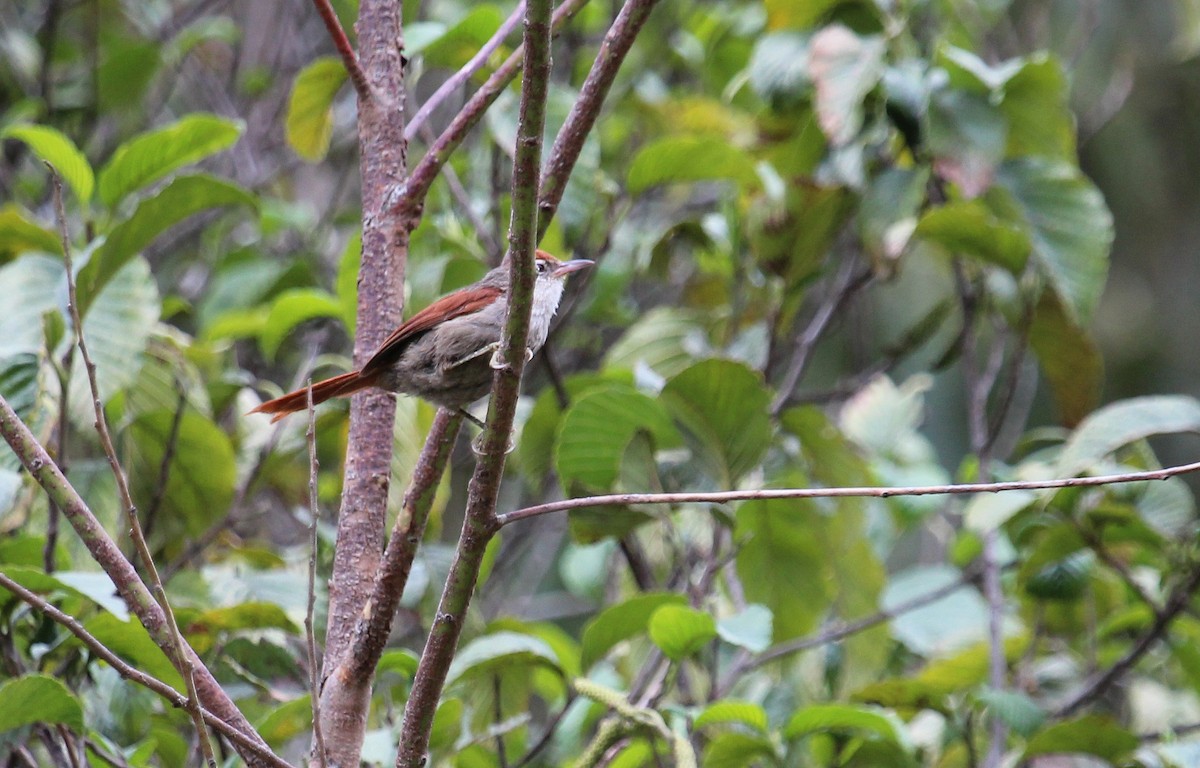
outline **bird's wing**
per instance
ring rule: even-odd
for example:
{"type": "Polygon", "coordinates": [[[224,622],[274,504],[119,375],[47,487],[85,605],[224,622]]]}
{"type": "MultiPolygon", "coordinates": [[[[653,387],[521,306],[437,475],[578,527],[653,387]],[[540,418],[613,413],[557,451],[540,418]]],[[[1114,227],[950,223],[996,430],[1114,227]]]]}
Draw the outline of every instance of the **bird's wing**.
{"type": "Polygon", "coordinates": [[[473,287],[460,290],[439,299],[426,307],[396,329],[384,342],[362,369],[363,376],[392,365],[398,359],[407,345],[422,334],[444,321],[479,311],[497,299],[502,291],[497,287],[473,287]]]}

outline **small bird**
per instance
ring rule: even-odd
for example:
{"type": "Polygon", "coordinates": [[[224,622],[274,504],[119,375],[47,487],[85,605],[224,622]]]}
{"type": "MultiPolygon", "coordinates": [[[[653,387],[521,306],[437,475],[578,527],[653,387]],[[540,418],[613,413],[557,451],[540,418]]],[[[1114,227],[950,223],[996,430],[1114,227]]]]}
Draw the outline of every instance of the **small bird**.
{"type": "MultiPolygon", "coordinates": [[[[479,421],[463,409],[487,393],[491,385],[505,319],[510,274],[508,261],[491,270],[479,281],[435,301],[397,328],[360,370],[348,372],[311,385],[314,405],[335,397],[346,396],[369,387],[416,396],[462,413],[478,425],[479,421]]],[[[558,307],[568,274],[593,265],[587,258],[562,261],[542,250],[536,251],[536,277],[526,353],[527,360],[545,343],[552,319],[558,307]]],[[[250,412],[274,414],[273,423],[290,413],[307,410],[308,391],[305,387],[261,404],[250,412]]]]}

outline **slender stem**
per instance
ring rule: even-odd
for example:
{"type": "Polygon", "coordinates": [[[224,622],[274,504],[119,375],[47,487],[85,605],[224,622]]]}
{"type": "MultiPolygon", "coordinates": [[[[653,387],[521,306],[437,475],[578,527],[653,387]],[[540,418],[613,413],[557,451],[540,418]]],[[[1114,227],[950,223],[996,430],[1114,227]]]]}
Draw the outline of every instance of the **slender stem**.
{"type": "Polygon", "coordinates": [[[160,463],[158,477],[155,487],[155,491],[146,513],[146,524],[144,530],[145,535],[149,536],[166,495],[170,474],[178,444],[183,418],[187,405],[186,393],[181,382],[176,379],[175,384],[178,397],[177,406],[173,414],[171,426],[160,463]]]}
{"type": "Polygon", "coordinates": [[[1162,469],[1088,477],[1063,478],[1046,480],[916,486],[810,488],[766,489],[738,491],[661,493],[632,493],[600,495],[562,500],[532,506],[499,515],[498,520],[501,526],[529,518],[560,511],[614,505],[704,503],[724,503],[737,501],[804,498],[886,498],[933,495],[958,495],[978,493],[994,493],[1015,490],[1041,490],[1074,487],[1091,487],[1164,479],[1200,471],[1200,461],[1162,469]]]}
{"type": "Polygon", "coordinates": [[[405,709],[396,764],[397,768],[417,768],[424,765],[436,706],[454,656],[487,545],[499,529],[495,509],[513,423],[524,362],[533,297],[538,181],[550,74],[551,0],[529,0],[526,7],[524,46],[524,70],[513,177],[509,251],[511,266],[506,322],[501,347],[502,363],[495,372],[486,428],[482,436],[482,451],[469,487],[464,524],[433,626],[430,631],[405,709]]]}
{"type": "Polygon", "coordinates": [[[68,289],[68,304],[75,338],[87,376],[95,418],[95,427],[116,484],[121,503],[125,511],[131,539],[148,575],[152,593],[164,613],[170,642],[166,649],[183,677],[188,693],[188,711],[192,718],[196,729],[202,754],[210,768],[216,768],[216,757],[201,711],[201,707],[195,681],[193,660],[187,652],[148,545],[144,536],[125,473],[119,462],[106,419],[96,374],[97,367],[92,358],[83,331],[81,315],[79,311],[66,216],[62,197],[62,181],[55,169],[47,163],[51,175],[54,203],[62,240],[64,264],[68,289]]]}
{"type": "Polygon", "coordinates": [[[514,30],[525,14],[525,2],[522,0],[507,19],[500,26],[495,33],[466,64],[445,81],[422,105],[405,128],[404,135],[406,140],[411,142],[419,133],[435,110],[453,93],[485,65],[492,55],[514,30]]]}
{"type": "Polygon", "coordinates": [[[602,42],[594,63],[567,118],[557,136],[547,162],[539,200],[538,241],[542,239],[555,213],[585,142],[601,112],[602,107],[617,74],[657,0],[626,0],[602,42]]]}
{"type": "Polygon", "coordinates": [[[342,60],[352,83],[358,95],[360,102],[370,101],[373,97],[372,91],[366,76],[359,63],[358,58],[329,0],[312,0],[342,60]]]}
{"type": "MultiPolygon", "coordinates": [[[[187,708],[187,698],[165,682],[131,666],[86,630],[76,618],[62,611],[45,599],[0,572],[0,587],[12,593],[32,607],[68,630],[96,656],[113,668],[122,678],[144,687],[159,695],[178,708],[187,708]]],[[[276,755],[264,744],[257,742],[212,712],[202,708],[202,716],[211,727],[234,743],[276,768],[291,768],[289,764],[276,755]]]]}

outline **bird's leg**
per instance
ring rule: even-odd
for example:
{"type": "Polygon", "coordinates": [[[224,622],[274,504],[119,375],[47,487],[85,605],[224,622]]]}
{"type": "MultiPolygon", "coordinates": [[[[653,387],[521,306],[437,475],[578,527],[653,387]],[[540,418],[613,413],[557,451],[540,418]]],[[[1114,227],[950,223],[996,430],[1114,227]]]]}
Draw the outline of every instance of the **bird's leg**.
{"type": "Polygon", "coordinates": [[[486,424],[464,408],[457,409],[457,413],[465,418],[474,424],[482,430],[486,428],[486,424]]]}
{"type": "Polygon", "coordinates": [[[484,346],[477,350],[468,354],[461,358],[452,362],[444,367],[444,371],[457,367],[489,353],[497,354],[500,346],[500,342],[494,342],[484,346]]]}

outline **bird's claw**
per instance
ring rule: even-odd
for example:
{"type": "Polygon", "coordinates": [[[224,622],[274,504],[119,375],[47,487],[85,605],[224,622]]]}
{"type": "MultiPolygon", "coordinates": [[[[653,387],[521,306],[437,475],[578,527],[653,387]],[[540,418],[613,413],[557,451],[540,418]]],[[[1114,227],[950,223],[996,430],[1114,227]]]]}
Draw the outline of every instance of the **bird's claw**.
{"type": "MultiPolygon", "coordinates": [[[[498,343],[494,346],[494,350],[490,361],[490,365],[493,369],[498,370],[508,367],[508,363],[503,354],[502,350],[498,343]]],[[[525,362],[529,362],[532,358],[534,354],[533,350],[527,347],[525,350],[525,362]]]]}
{"type": "MultiPolygon", "coordinates": [[[[471,440],[471,450],[478,456],[483,456],[485,453],[485,439],[487,432],[484,431],[479,433],[476,437],[471,440]]],[[[514,451],[516,446],[514,438],[510,433],[505,450],[505,455],[510,454],[514,451]]]]}

